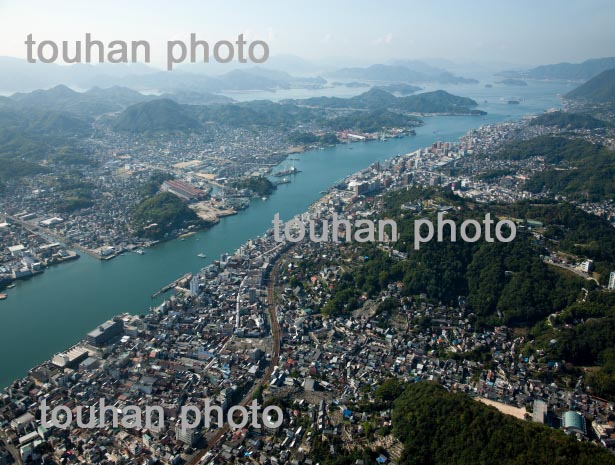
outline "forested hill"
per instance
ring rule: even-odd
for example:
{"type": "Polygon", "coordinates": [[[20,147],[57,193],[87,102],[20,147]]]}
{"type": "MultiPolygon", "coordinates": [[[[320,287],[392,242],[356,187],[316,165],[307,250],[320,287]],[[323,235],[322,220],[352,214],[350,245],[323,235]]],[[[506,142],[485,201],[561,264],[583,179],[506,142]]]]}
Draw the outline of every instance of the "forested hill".
{"type": "Polygon", "coordinates": [[[615,465],[615,458],[609,452],[594,445],[582,443],[560,431],[514,418],[501,413],[494,408],[473,400],[465,394],[448,392],[441,386],[428,382],[420,382],[408,386],[395,402],[392,416],[394,433],[405,446],[398,465],[467,465],[486,464],[509,465],[541,465],[564,464],[587,465],[615,465]]]}
{"type": "Polygon", "coordinates": [[[536,156],[543,157],[547,165],[545,169],[534,174],[525,185],[525,189],[535,193],[547,191],[553,194],[562,194],[573,200],[582,200],[599,201],[613,198],[615,194],[615,153],[607,148],[581,139],[574,139],[557,136],[542,136],[529,140],[507,144],[501,151],[490,156],[496,158],[514,160],[522,160],[536,156]]]}
{"type": "Polygon", "coordinates": [[[208,224],[199,218],[194,211],[187,206],[182,200],[173,194],[168,192],[161,192],[145,199],[136,207],[133,216],[132,226],[138,236],[158,240],[165,238],[169,234],[180,229],[191,228],[202,228],[208,224]]]}
{"type": "Polygon", "coordinates": [[[529,124],[532,126],[540,125],[570,130],[585,129],[597,129],[604,128],[609,125],[605,122],[596,118],[592,115],[579,113],[573,113],[562,111],[554,111],[552,112],[545,113],[531,120],[529,124]]]}
{"type": "Polygon", "coordinates": [[[606,70],[615,68],[615,57],[606,57],[587,60],[581,63],[562,63],[543,65],[537,67],[520,73],[505,73],[508,75],[512,75],[516,77],[522,77],[531,79],[562,80],[588,80],[606,70]]]}
{"type": "Polygon", "coordinates": [[[200,127],[199,122],[190,115],[184,108],[184,107],[169,99],[160,99],[152,101],[136,104],[129,107],[121,113],[113,123],[113,128],[119,131],[136,132],[161,131],[186,131],[195,130],[200,127]]]}
{"type": "Polygon", "coordinates": [[[602,103],[615,101],[615,69],[609,69],[592,78],[587,82],[565,95],[566,99],[584,100],[594,103],[602,103]]]}
{"type": "Polygon", "coordinates": [[[323,313],[333,315],[350,312],[358,307],[361,296],[375,297],[391,283],[402,282],[405,295],[426,295],[429,299],[456,306],[460,295],[464,297],[478,324],[495,325],[530,326],[554,312],[560,311],[577,300],[586,281],[576,276],[557,272],[542,261],[541,256],[544,252],[531,235],[519,230],[515,239],[509,243],[479,241],[474,243],[462,241],[430,241],[421,245],[420,250],[414,250],[414,220],[427,217],[436,225],[436,205],[446,205],[450,208],[447,218],[455,221],[458,227],[465,220],[471,218],[480,220],[489,211],[494,214],[493,209],[446,193],[438,193],[424,188],[405,191],[396,191],[386,196],[385,203],[388,207],[382,217],[395,218],[401,237],[394,247],[408,256],[403,260],[396,260],[373,244],[368,244],[358,252],[358,256],[368,256],[369,260],[361,262],[344,276],[336,286],[332,297],[322,308],[323,313]],[[421,203],[425,208],[413,216],[403,206],[421,203]]]}
{"type": "Polygon", "coordinates": [[[386,91],[378,88],[374,88],[359,95],[349,98],[327,97],[316,97],[300,100],[287,100],[283,103],[310,107],[325,108],[347,108],[367,110],[377,110],[386,109],[415,113],[473,114],[478,116],[486,113],[473,108],[479,104],[472,99],[454,95],[442,90],[427,92],[409,96],[397,97],[386,91]]]}

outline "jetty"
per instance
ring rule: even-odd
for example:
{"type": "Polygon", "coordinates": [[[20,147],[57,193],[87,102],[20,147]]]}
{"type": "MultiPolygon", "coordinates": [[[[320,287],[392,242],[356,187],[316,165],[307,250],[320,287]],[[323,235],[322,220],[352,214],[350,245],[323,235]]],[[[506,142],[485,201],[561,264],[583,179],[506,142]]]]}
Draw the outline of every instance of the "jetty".
{"type": "Polygon", "coordinates": [[[160,289],[150,297],[153,299],[161,295],[178,286],[182,281],[189,280],[192,278],[192,273],[186,273],[186,274],[169,284],[168,284],[160,289]]]}

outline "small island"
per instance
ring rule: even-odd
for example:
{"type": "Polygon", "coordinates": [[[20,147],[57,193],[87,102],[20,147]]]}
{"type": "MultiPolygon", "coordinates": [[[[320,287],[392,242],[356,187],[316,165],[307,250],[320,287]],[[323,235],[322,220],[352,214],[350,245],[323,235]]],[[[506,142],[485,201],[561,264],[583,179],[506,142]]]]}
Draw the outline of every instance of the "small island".
{"type": "Polygon", "coordinates": [[[375,86],[374,89],[384,90],[385,91],[391,93],[403,95],[409,95],[417,92],[423,89],[420,87],[404,83],[394,83],[386,85],[379,86],[375,86]]]}
{"type": "Polygon", "coordinates": [[[528,85],[526,81],[521,80],[521,79],[508,78],[498,82],[496,83],[508,86],[514,86],[523,87],[528,85]]]}

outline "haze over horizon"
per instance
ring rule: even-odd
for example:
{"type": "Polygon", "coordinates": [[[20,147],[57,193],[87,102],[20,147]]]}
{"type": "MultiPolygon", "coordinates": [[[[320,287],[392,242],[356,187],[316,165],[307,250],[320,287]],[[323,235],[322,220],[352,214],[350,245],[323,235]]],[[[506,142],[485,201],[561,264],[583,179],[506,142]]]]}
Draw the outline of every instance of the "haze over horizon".
{"type": "Polygon", "coordinates": [[[531,66],[561,62],[580,62],[590,58],[613,56],[615,9],[612,2],[605,0],[592,0],[588,2],[530,2],[526,0],[494,4],[483,0],[474,1],[471,7],[448,0],[436,4],[413,1],[390,1],[384,5],[366,1],[354,2],[346,0],[332,4],[318,0],[307,10],[293,8],[286,2],[273,1],[266,5],[214,0],[205,2],[185,1],[179,6],[160,1],[123,3],[113,1],[102,4],[87,4],[70,0],[59,7],[39,1],[9,1],[0,1],[0,15],[4,19],[0,34],[0,56],[25,58],[26,48],[24,44],[27,34],[33,33],[36,40],[70,41],[84,40],[86,31],[105,43],[115,40],[149,40],[152,49],[151,66],[163,67],[167,40],[187,40],[191,32],[208,41],[233,40],[242,32],[248,40],[267,40],[272,56],[294,55],[316,63],[343,66],[382,63],[396,59],[444,58],[456,62],[500,63],[504,65],[531,66]]]}
{"type": "Polygon", "coordinates": [[[615,465],[615,8],[615,0],[384,0],[241,1],[235,0],[109,0],[105,2],[0,0],[0,465],[124,464],[155,465],[417,465],[534,464],[615,465]]]}

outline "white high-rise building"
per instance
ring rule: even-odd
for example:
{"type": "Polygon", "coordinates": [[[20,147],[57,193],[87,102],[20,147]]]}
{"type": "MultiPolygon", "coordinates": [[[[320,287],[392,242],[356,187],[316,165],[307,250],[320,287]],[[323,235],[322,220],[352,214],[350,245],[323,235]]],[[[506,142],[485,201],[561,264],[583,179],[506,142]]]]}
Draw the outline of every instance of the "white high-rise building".
{"type": "Polygon", "coordinates": [[[184,428],[180,421],[176,424],[175,431],[177,440],[182,442],[187,445],[192,446],[197,442],[200,436],[200,432],[198,428],[190,427],[186,427],[184,428]]]}
{"type": "Polygon", "coordinates": [[[615,271],[614,271],[610,273],[610,276],[608,285],[608,289],[611,290],[615,290],[615,271]]]}
{"type": "Polygon", "coordinates": [[[582,272],[588,273],[592,271],[593,269],[593,261],[591,260],[586,260],[582,262],[580,267],[582,272]]]}

